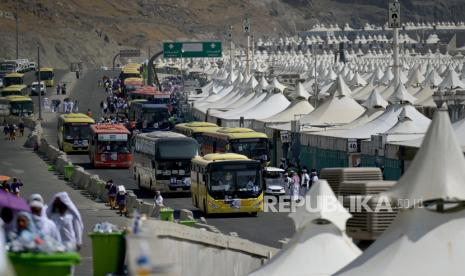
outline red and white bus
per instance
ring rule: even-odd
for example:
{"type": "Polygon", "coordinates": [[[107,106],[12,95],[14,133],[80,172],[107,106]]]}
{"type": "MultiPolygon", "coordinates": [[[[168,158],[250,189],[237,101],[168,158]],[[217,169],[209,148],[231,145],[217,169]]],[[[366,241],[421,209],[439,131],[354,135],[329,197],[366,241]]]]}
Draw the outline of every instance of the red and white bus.
{"type": "Polygon", "coordinates": [[[133,157],[129,147],[130,142],[129,137],[130,133],[123,124],[95,124],[91,126],[91,137],[89,149],[89,156],[91,164],[95,167],[100,168],[127,168],[131,165],[133,157]]]}

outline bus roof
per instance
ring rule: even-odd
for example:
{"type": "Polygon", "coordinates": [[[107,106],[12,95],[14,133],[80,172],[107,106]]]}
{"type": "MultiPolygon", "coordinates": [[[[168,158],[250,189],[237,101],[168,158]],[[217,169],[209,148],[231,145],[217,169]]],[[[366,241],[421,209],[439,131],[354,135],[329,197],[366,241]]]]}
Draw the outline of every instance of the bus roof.
{"type": "Polygon", "coordinates": [[[129,130],[122,124],[93,124],[95,125],[91,125],[91,128],[92,132],[97,134],[102,133],[121,134],[130,134],[129,130]]]}
{"type": "Polygon", "coordinates": [[[39,71],[44,72],[53,72],[54,70],[54,68],[48,67],[43,67],[39,69],[39,71]]]}
{"type": "Polygon", "coordinates": [[[26,86],[28,85],[10,85],[10,86],[3,88],[2,92],[3,91],[20,91],[28,87],[26,86]]]}
{"type": "Polygon", "coordinates": [[[32,99],[31,98],[26,96],[13,95],[11,96],[7,96],[8,101],[13,102],[29,101],[32,102],[32,99]]]}
{"type": "Polygon", "coordinates": [[[179,133],[168,131],[152,131],[154,132],[139,134],[141,135],[150,138],[184,138],[182,137],[189,138],[184,135],[179,133]]]}
{"type": "Polygon", "coordinates": [[[209,161],[215,161],[234,160],[250,160],[247,156],[239,154],[233,153],[211,153],[213,154],[208,154],[202,157],[204,160],[209,161]]]}
{"type": "Polygon", "coordinates": [[[181,123],[176,125],[174,129],[183,130],[188,130],[192,132],[193,133],[198,133],[211,131],[215,131],[219,128],[216,124],[207,122],[192,122],[188,123],[181,123]]]}
{"type": "Polygon", "coordinates": [[[254,130],[247,128],[220,128],[215,131],[209,131],[205,132],[205,135],[219,137],[226,137],[230,139],[255,138],[268,138],[266,134],[264,133],[259,132],[255,132],[254,130]]]}
{"type": "Polygon", "coordinates": [[[86,123],[93,124],[95,123],[94,119],[93,119],[86,115],[81,113],[71,113],[67,114],[64,114],[60,115],[60,118],[66,123],[86,123]]]}
{"type": "Polygon", "coordinates": [[[140,74],[139,70],[137,69],[139,68],[134,68],[131,67],[127,68],[123,68],[122,71],[124,73],[128,73],[132,74],[133,73],[140,74]]]}
{"type": "Polygon", "coordinates": [[[15,78],[19,77],[21,78],[25,75],[21,73],[12,72],[14,73],[10,73],[6,75],[5,74],[5,78],[10,78],[8,77],[15,78]]]}

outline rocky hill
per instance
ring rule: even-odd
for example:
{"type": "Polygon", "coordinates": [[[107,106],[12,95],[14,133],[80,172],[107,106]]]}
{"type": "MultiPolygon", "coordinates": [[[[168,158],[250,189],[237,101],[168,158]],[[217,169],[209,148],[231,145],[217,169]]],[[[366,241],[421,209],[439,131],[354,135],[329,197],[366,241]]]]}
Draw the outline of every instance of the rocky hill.
{"type": "MultiPolygon", "coordinates": [[[[349,23],[356,26],[360,26],[367,22],[382,24],[386,17],[386,0],[202,0],[31,0],[0,0],[0,40],[3,44],[0,48],[0,58],[15,58],[15,21],[11,13],[15,11],[17,3],[19,11],[19,25],[20,57],[35,58],[37,46],[41,47],[42,59],[43,63],[57,67],[67,67],[70,62],[82,61],[88,66],[111,65],[112,58],[120,49],[131,48],[139,48],[146,54],[160,49],[163,40],[223,39],[227,36],[229,24],[234,26],[234,35],[239,43],[243,42],[242,21],[245,17],[249,17],[253,24],[254,33],[258,35],[277,35],[290,34],[310,28],[315,23],[349,23]]],[[[403,7],[402,14],[405,19],[417,21],[448,20],[464,20],[465,8],[465,0],[447,0],[443,1],[425,0],[402,0],[403,7]]]]}

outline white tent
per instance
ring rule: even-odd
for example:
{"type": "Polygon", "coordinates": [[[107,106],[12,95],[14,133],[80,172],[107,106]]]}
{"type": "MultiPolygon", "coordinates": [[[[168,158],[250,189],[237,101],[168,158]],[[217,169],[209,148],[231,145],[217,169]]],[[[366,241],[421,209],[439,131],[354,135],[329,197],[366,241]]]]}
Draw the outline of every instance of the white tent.
{"type": "Polygon", "coordinates": [[[281,275],[292,276],[331,275],[342,267],[347,264],[360,255],[360,251],[345,234],[345,226],[346,222],[351,216],[337,200],[333,192],[326,181],[322,180],[313,185],[306,198],[312,203],[312,210],[306,210],[305,206],[299,207],[296,211],[290,215],[294,220],[297,232],[289,243],[274,257],[267,263],[259,269],[248,275],[253,276],[283,276],[281,275]],[[328,206],[334,206],[334,209],[329,210],[328,206]]]}
{"type": "Polygon", "coordinates": [[[416,98],[409,93],[401,82],[399,84],[394,91],[394,93],[389,97],[388,101],[392,103],[399,103],[408,102],[413,104],[416,100],[416,98]]]}
{"type": "Polygon", "coordinates": [[[462,182],[465,177],[465,160],[461,149],[454,135],[447,112],[439,111],[435,116],[419,150],[409,168],[393,189],[385,194],[392,197],[394,201],[400,199],[404,201],[408,200],[413,207],[401,210],[397,218],[386,232],[358,258],[340,271],[335,275],[463,275],[465,268],[462,258],[465,253],[465,240],[462,235],[465,230],[465,210],[461,207],[454,211],[444,212],[437,212],[428,208],[417,208],[420,202],[443,200],[457,202],[465,202],[465,187],[462,182]],[[442,172],[437,173],[440,167],[442,172]]]}
{"type": "Polygon", "coordinates": [[[365,109],[360,105],[353,99],[348,95],[344,93],[344,90],[338,90],[334,95],[313,111],[307,115],[303,116],[300,120],[301,125],[320,125],[345,124],[349,123],[357,118],[364,113],[365,109]]]}

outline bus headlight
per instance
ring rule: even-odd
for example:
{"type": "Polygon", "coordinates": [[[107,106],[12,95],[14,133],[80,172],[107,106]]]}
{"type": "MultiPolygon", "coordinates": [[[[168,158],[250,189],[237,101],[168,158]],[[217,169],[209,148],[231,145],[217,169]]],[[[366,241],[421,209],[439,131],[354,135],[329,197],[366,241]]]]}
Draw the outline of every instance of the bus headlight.
{"type": "Polygon", "coordinates": [[[261,208],[262,206],[262,200],[258,201],[254,206],[253,204],[253,208],[261,208]]]}

